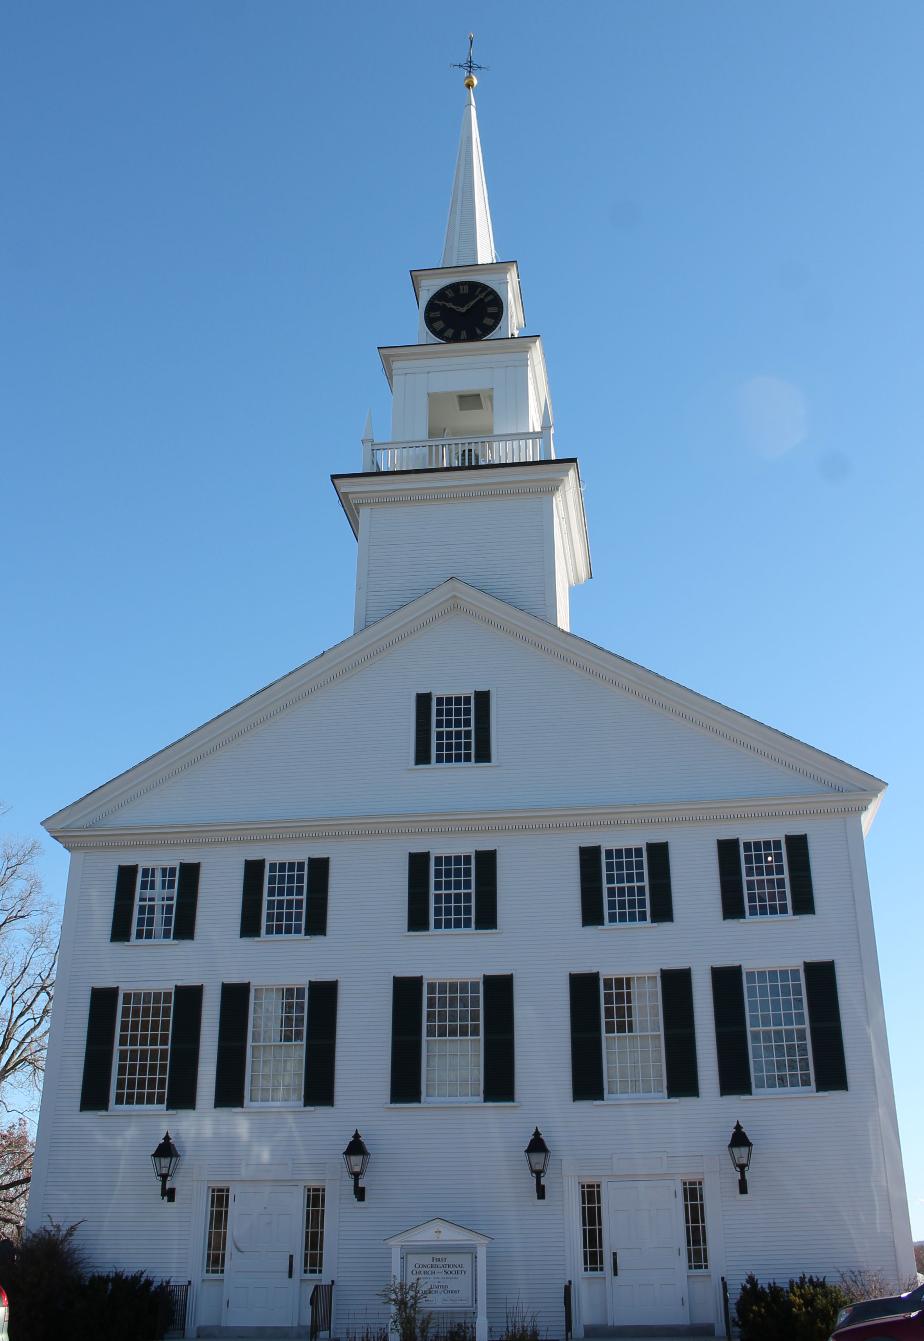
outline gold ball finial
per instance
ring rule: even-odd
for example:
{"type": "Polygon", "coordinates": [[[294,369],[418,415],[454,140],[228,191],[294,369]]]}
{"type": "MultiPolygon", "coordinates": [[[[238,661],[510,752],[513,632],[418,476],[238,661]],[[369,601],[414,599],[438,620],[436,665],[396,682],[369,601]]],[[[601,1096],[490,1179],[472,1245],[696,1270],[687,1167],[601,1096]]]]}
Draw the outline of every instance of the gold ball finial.
{"type": "Polygon", "coordinates": [[[466,88],[472,90],[477,86],[477,78],[473,75],[469,74],[463,81],[466,88]]]}

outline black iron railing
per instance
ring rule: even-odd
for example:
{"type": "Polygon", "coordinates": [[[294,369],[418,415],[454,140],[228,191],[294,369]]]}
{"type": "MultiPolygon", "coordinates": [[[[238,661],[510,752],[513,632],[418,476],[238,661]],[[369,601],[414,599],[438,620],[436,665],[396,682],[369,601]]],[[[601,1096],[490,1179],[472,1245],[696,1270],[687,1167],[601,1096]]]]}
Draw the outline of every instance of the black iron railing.
{"type": "Polygon", "coordinates": [[[182,1282],[164,1281],[170,1293],[172,1309],[170,1320],[165,1335],[169,1337],[181,1337],[185,1336],[188,1296],[191,1282],[182,1282]]]}

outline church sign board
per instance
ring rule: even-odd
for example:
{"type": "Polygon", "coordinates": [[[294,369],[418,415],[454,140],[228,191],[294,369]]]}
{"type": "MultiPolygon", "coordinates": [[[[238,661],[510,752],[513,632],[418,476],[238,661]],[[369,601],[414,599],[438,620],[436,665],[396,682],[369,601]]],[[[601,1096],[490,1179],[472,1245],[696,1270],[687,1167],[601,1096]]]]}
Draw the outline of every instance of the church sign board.
{"type": "Polygon", "coordinates": [[[405,1284],[417,1282],[428,1290],[423,1306],[428,1310],[473,1309],[475,1304],[474,1285],[474,1251],[440,1251],[415,1250],[404,1252],[405,1284]]]}

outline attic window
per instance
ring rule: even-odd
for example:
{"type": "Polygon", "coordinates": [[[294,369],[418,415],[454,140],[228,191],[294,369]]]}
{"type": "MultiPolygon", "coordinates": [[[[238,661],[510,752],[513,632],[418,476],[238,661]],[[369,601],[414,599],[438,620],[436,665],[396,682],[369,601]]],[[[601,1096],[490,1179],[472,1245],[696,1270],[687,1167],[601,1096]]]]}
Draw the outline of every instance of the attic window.
{"type": "Polygon", "coordinates": [[[477,393],[471,393],[457,394],[457,404],[460,412],[466,412],[479,411],[483,409],[484,405],[481,394],[477,393]]]}

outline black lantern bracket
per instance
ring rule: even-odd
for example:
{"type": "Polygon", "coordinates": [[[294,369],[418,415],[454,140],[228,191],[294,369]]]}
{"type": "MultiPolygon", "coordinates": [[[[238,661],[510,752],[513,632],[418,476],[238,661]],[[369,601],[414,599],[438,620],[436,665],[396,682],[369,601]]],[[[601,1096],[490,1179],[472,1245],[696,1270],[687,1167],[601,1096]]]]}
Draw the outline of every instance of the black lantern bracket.
{"type": "Polygon", "coordinates": [[[160,1192],[161,1198],[169,1203],[175,1203],[176,1195],[176,1189],[167,1187],[168,1180],[172,1179],[180,1160],[180,1155],[167,1130],[163,1138],[151,1156],[155,1176],[160,1180],[161,1188],[160,1192]]]}
{"type": "Polygon", "coordinates": [[[740,1195],[748,1195],[747,1171],[750,1165],[753,1149],[753,1145],[739,1121],[737,1121],[729,1142],[728,1149],[731,1161],[738,1175],[738,1190],[740,1195]]]}
{"type": "Polygon", "coordinates": [[[530,1170],[535,1180],[536,1194],[537,1200],[546,1200],[546,1188],[542,1181],[548,1166],[550,1155],[550,1151],[537,1126],[524,1152],[530,1170]]]}
{"type": "Polygon", "coordinates": [[[370,1156],[357,1128],[343,1153],[344,1162],[348,1173],[353,1178],[353,1191],[355,1199],[359,1202],[364,1202],[366,1198],[366,1189],[361,1184],[361,1180],[365,1173],[370,1156]]]}

